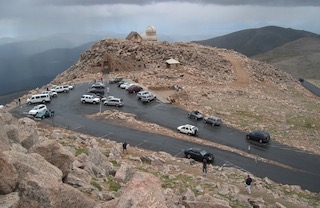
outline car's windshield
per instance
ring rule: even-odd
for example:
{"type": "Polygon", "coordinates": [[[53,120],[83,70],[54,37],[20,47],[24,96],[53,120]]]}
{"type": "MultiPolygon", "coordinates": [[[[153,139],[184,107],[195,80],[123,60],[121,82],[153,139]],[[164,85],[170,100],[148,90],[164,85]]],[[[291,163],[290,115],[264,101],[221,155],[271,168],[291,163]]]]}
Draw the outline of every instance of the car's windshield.
{"type": "Polygon", "coordinates": [[[200,154],[204,156],[205,155],[208,153],[204,150],[202,150],[201,149],[200,154]]]}

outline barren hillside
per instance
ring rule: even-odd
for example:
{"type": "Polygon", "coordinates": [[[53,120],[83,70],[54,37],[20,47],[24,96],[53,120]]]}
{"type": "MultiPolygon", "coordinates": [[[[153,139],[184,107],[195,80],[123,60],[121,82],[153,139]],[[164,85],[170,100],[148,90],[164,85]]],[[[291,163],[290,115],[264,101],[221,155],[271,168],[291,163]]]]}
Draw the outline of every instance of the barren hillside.
{"type": "Polygon", "coordinates": [[[140,43],[122,39],[106,39],[97,43],[89,50],[82,54],[80,60],[69,69],[57,77],[52,83],[77,82],[88,80],[101,79],[101,68],[106,68],[110,71],[109,78],[118,76],[133,80],[161,95],[175,104],[189,110],[197,109],[203,113],[220,116],[225,124],[246,131],[261,129],[268,131],[274,140],[302,149],[320,153],[320,140],[319,136],[320,124],[320,103],[319,98],[313,95],[306,90],[288,74],[270,65],[249,59],[245,56],[234,51],[203,46],[193,43],[144,42],[140,43]],[[181,63],[178,68],[168,68],[164,61],[173,57],[181,63]],[[178,92],[171,89],[173,85],[180,85],[184,90],[178,92]]]}

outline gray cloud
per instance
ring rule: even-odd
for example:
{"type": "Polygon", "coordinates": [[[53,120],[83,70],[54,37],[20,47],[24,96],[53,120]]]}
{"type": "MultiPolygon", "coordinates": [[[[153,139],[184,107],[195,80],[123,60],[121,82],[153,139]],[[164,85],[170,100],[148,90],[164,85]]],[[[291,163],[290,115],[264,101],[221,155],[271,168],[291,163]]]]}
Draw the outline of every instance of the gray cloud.
{"type": "Polygon", "coordinates": [[[15,0],[13,1],[1,1],[0,6],[0,38],[5,36],[14,37],[19,36],[36,35],[41,36],[59,33],[66,33],[70,32],[83,33],[109,32],[127,34],[131,31],[143,32],[147,26],[152,25],[156,26],[158,32],[169,36],[178,35],[193,35],[211,37],[223,35],[240,30],[245,29],[262,27],[272,25],[283,27],[290,27],[294,29],[304,30],[320,34],[320,22],[316,20],[320,12],[320,0],[311,0],[307,1],[299,0],[203,0],[196,1],[186,0],[162,0],[158,1],[138,0],[114,0],[112,1],[100,0],[15,0]]]}
{"type": "Polygon", "coordinates": [[[182,3],[205,4],[227,5],[231,6],[249,5],[260,6],[286,6],[284,7],[291,6],[320,6],[320,0],[152,0],[154,1],[146,0],[53,0],[49,1],[37,0],[32,0],[36,3],[44,4],[61,5],[107,5],[118,4],[141,5],[145,5],[157,3],[162,3],[173,2],[182,3]]]}

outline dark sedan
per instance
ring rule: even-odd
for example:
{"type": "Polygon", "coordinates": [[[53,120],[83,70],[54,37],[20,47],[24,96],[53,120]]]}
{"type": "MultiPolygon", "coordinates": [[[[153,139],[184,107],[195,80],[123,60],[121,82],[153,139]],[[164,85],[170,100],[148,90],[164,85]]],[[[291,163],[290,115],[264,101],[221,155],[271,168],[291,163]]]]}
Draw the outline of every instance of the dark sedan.
{"type": "Polygon", "coordinates": [[[42,119],[47,118],[54,116],[54,111],[50,109],[46,109],[48,110],[44,110],[35,114],[34,117],[38,119],[42,119]]]}
{"type": "Polygon", "coordinates": [[[131,86],[127,89],[128,94],[129,93],[136,93],[141,91],[144,89],[142,87],[135,85],[133,85],[131,86]]]}
{"type": "Polygon", "coordinates": [[[251,132],[246,135],[246,139],[248,140],[252,140],[257,141],[261,143],[268,143],[270,139],[270,137],[269,133],[262,131],[253,131],[251,132]]]}
{"type": "Polygon", "coordinates": [[[190,148],[184,151],[185,157],[194,159],[195,160],[200,161],[202,162],[205,158],[209,164],[214,162],[214,157],[212,153],[210,153],[203,149],[199,148],[190,148]]]}
{"type": "Polygon", "coordinates": [[[96,95],[99,96],[103,96],[105,93],[104,89],[96,88],[91,88],[87,90],[87,93],[91,93],[96,95]]]}

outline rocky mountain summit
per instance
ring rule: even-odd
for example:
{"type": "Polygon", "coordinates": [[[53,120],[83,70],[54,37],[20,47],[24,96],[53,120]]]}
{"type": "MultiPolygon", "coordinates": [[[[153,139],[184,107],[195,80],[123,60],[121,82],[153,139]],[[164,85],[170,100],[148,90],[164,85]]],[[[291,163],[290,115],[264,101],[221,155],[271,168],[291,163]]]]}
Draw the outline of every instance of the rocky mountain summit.
{"type": "MultiPolygon", "coordinates": [[[[155,207],[185,208],[199,207],[260,207],[281,208],[320,207],[320,193],[313,193],[293,185],[277,184],[267,178],[253,177],[252,195],[247,194],[244,189],[244,181],[247,173],[232,167],[209,166],[208,174],[202,174],[202,164],[185,158],[177,158],[163,152],[154,152],[129,146],[127,154],[123,152],[120,144],[106,138],[97,138],[63,129],[51,127],[28,118],[15,119],[8,113],[0,109],[0,207],[92,207],[96,208],[155,207]]],[[[247,131],[259,128],[271,132],[272,139],[299,148],[319,153],[319,121],[320,103],[319,99],[304,89],[290,75],[262,62],[254,61],[239,53],[228,50],[201,46],[194,43],[138,42],[121,39],[106,39],[97,43],[89,50],[82,54],[78,62],[59,76],[48,85],[67,83],[77,83],[114,77],[122,77],[133,81],[151,90],[164,100],[189,110],[197,109],[206,114],[218,115],[223,119],[223,124],[247,131]],[[165,61],[172,58],[181,62],[177,68],[171,68],[165,61]],[[179,91],[173,89],[173,85],[181,87],[179,91]]],[[[101,116],[112,117],[115,121],[127,117],[130,122],[142,124],[144,130],[157,129],[165,134],[171,135],[175,134],[156,125],[143,123],[130,115],[115,111],[104,111],[101,116]]],[[[98,115],[87,115],[94,120],[98,115]]],[[[35,89],[30,94],[43,90],[35,89]]],[[[179,136],[180,140],[188,136],[179,136]]]]}

